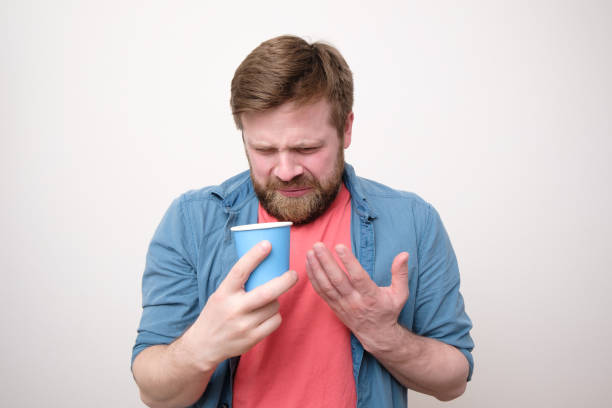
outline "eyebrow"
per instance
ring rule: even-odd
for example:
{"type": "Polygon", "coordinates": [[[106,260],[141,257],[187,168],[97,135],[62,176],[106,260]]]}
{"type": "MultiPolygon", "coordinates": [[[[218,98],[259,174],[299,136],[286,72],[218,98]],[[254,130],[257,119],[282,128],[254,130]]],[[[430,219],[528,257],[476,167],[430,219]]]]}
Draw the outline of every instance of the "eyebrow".
{"type": "MultiPolygon", "coordinates": [[[[287,147],[289,149],[295,149],[308,148],[319,147],[324,145],[324,141],[312,140],[301,140],[295,144],[287,147]]],[[[277,147],[272,144],[265,141],[248,141],[247,144],[252,147],[258,149],[277,149],[277,147]]]]}

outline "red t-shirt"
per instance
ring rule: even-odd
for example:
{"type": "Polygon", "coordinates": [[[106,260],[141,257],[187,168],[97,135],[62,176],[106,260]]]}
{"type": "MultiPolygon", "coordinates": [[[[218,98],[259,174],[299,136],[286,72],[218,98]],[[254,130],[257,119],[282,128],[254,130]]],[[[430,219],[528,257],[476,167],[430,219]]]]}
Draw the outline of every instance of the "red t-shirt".
{"type": "MultiPolygon", "coordinates": [[[[236,408],[263,407],[329,407],[340,408],[356,406],[356,395],[350,343],[350,332],[312,288],[305,269],[306,252],[317,242],[323,242],[335,255],[334,246],[341,243],[350,248],[350,221],[351,215],[350,194],[343,184],[336,198],[324,214],[311,223],[292,227],[290,241],[290,268],[298,272],[299,282],[288,292],[279,298],[280,311],[283,321],[279,328],[247,352],[241,356],[234,381],[233,404],[236,408]]],[[[277,221],[260,206],[258,212],[259,222],[272,222],[277,221]]]]}

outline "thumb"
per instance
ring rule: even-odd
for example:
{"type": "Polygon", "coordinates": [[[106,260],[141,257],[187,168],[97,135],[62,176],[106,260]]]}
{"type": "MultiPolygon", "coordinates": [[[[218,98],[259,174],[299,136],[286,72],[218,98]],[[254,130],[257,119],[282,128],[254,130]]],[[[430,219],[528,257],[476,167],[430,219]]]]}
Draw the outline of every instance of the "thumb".
{"type": "Polygon", "coordinates": [[[395,296],[399,300],[403,303],[408,299],[409,293],[409,275],[408,264],[409,254],[406,252],[402,252],[396,256],[391,267],[391,291],[395,296]]]}

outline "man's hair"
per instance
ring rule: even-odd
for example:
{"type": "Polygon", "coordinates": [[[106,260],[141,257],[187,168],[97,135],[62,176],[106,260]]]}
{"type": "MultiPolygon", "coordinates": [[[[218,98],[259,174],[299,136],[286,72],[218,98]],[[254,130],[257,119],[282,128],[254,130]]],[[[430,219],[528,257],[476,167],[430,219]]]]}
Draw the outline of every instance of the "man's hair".
{"type": "Polygon", "coordinates": [[[238,67],[231,82],[231,96],[230,103],[237,128],[242,130],[241,113],[257,111],[261,112],[281,105],[287,102],[292,102],[299,106],[316,102],[322,97],[327,98],[331,106],[331,121],[341,137],[346,119],[352,110],[353,98],[353,86],[352,73],[339,51],[331,45],[320,42],[308,43],[300,37],[284,35],[265,41],[252,51],[238,67]]]}

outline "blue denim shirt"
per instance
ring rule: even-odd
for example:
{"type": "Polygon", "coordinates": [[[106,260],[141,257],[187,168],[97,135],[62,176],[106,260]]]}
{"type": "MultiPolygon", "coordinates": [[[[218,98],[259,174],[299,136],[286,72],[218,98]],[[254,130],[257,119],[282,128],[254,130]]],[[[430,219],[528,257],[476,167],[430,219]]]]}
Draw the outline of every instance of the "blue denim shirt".
{"type": "MultiPolygon", "coordinates": [[[[438,214],[433,207],[414,194],[391,189],[381,184],[355,176],[352,166],[346,164],[343,180],[351,195],[351,229],[352,251],[377,285],[388,286],[391,280],[391,264],[395,256],[404,250],[409,253],[409,281],[410,295],[399,317],[400,324],[418,335],[434,338],[456,347],[465,355],[470,365],[469,380],[473,369],[472,349],[474,345],[469,333],[472,324],[464,309],[464,302],[459,290],[459,271],[452,246],[438,214]]],[[[210,295],[216,290],[238,258],[235,251],[230,232],[232,226],[257,222],[258,203],[248,172],[244,172],[219,185],[185,193],[173,202],[158,227],[150,244],[142,285],[143,311],[132,359],[145,348],[152,345],[170,343],[179,336],[195,321],[210,295]]],[[[366,352],[355,337],[351,335],[351,348],[357,395],[357,407],[406,407],[406,390],[373,356],[366,352]]],[[[232,385],[238,357],[221,362],[212,376],[204,394],[194,407],[232,406],[232,385]]]]}

